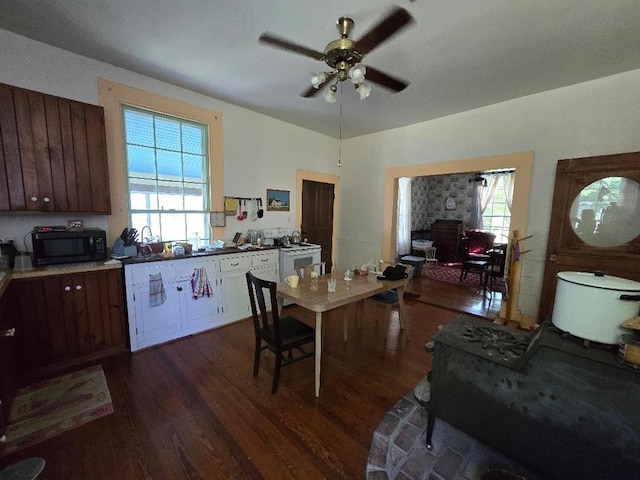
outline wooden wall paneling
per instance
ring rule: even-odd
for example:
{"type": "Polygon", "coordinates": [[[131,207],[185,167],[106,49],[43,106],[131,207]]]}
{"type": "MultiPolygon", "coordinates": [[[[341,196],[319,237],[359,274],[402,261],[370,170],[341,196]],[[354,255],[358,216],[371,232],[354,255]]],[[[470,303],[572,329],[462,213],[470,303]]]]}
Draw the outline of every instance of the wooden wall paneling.
{"type": "Polygon", "coordinates": [[[92,198],[90,176],[86,126],[85,119],[85,111],[82,104],[78,102],[70,102],[73,140],[75,165],[76,171],[79,211],[88,212],[92,211],[92,198]]]}
{"type": "Polygon", "coordinates": [[[72,131],[71,110],[71,102],[63,99],[58,99],[61,134],[63,160],[64,164],[66,193],[69,211],[73,212],[79,210],[78,198],[77,177],[75,163],[75,155],[72,131]]]}
{"type": "Polygon", "coordinates": [[[25,204],[26,210],[40,210],[37,170],[36,166],[33,142],[33,136],[28,92],[20,90],[14,90],[13,94],[14,100],[15,115],[18,140],[22,179],[24,186],[25,204]]]}
{"type": "Polygon", "coordinates": [[[67,352],[71,355],[75,355],[80,349],[78,335],[78,327],[75,316],[75,308],[74,287],[71,276],[61,276],[56,278],[59,290],[62,292],[63,304],[63,312],[59,318],[59,322],[57,327],[64,331],[67,344],[67,352]],[[69,290],[65,290],[68,286],[69,290]]]}
{"type": "Polygon", "coordinates": [[[113,270],[104,272],[101,277],[100,290],[104,292],[103,307],[107,306],[103,312],[105,344],[110,345],[126,344],[125,326],[124,293],[122,275],[122,271],[113,270]]]}
{"type": "Polygon", "coordinates": [[[55,210],[52,181],[52,170],[49,158],[49,153],[45,112],[43,95],[35,92],[29,92],[29,99],[30,112],[33,140],[33,151],[37,176],[38,194],[38,209],[43,210],[55,210]]]}
{"type": "Polygon", "coordinates": [[[19,146],[13,95],[12,89],[0,84],[0,133],[2,145],[2,150],[0,160],[4,165],[5,184],[0,184],[1,187],[6,187],[3,192],[0,192],[0,200],[5,194],[8,198],[8,206],[5,200],[0,205],[0,209],[5,210],[26,210],[26,198],[24,188],[21,162],[19,152],[19,146]]]}
{"type": "Polygon", "coordinates": [[[92,211],[95,212],[111,213],[110,202],[110,196],[106,148],[106,142],[104,122],[104,110],[100,107],[89,105],[84,106],[85,114],[88,151],[88,160],[90,167],[90,179],[92,199],[92,211]]]}
{"type": "Polygon", "coordinates": [[[42,280],[47,313],[46,317],[42,317],[42,321],[40,328],[47,329],[50,348],[50,355],[52,359],[63,358],[68,355],[69,349],[68,338],[64,323],[65,315],[63,301],[63,291],[60,286],[59,277],[47,277],[42,280]]]}
{"type": "Polygon", "coordinates": [[[105,343],[104,332],[104,318],[108,306],[102,302],[103,298],[101,290],[101,277],[104,272],[97,272],[83,275],[81,281],[83,285],[85,305],[84,303],[85,312],[82,317],[78,311],[78,320],[86,325],[90,349],[94,349],[98,347],[103,347],[105,343]]]}
{"type": "Polygon", "coordinates": [[[67,193],[65,177],[65,167],[63,155],[62,136],[58,98],[50,96],[44,96],[44,100],[49,161],[51,170],[53,194],[53,201],[55,209],[61,211],[69,211],[69,203],[67,197],[67,193]]]}

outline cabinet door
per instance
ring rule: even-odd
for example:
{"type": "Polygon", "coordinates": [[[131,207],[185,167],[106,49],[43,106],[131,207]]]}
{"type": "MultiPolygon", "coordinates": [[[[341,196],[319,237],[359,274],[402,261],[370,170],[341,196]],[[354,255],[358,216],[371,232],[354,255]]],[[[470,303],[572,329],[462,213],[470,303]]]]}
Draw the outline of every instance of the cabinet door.
{"type": "MultiPolygon", "coordinates": [[[[207,260],[198,262],[190,262],[187,264],[188,274],[184,280],[179,283],[183,286],[185,311],[182,328],[190,332],[195,331],[200,328],[212,327],[221,323],[222,313],[222,291],[219,270],[219,260],[207,260]],[[194,272],[200,268],[204,268],[206,272],[210,288],[211,296],[200,295],[195,299],[191,278],[194,272]]],[[[178,267],[178,277],[181,271],[178,267]]]]}
{"type": "Polygon", "coordinates": [[[226,320],[234,320],[248,317],[250,313],[250,304],[248,294],[245,272],[245,271],[226,272],[222,275],[221,280],[222,284],[223,308],[223,318],[226,320]]]}
{"type": "Polygon", "coordinates": [[[8,419],[13,398],[17,388],[20,369],[17,351],[16,338],[17,315],[14,308],[15,304],[13,296],[13,290],[10,285],[0,299],[0,436],[4,435],[6,423],[8,419]]]}
{"type": "Polygon", "coordinates": [[[135,317],[135,325],[133,335],[137,335],[137,349],[132,340],[132,351],[179,337],[181,320],[180,299],[184,288],[174,281],[164,282],[166,298],[162,304],[156,305],[150,305],[150,290],[148,284],[142,284],[134,287],[135,317]]]}
{"type": "Polygon", "coordinates": [[[103,109],[99,106],[91,105],[5,85],[0,85],[0,137],[3,147],[0,152],[0,172],[0,211],[36,211],[81,212],[110,214],[110,205],[103,109]]]}
{"type": "Polygon", "coordinates": [[[79,352],[83,353],[90,352],[118,345],[125,345],[124,320],[124,306],[121,275],[118,269],[70,276],[70,285],[64,285],[65,293],[72,298],[72,306],[69,313],[75,317],[77,325],[79,352]]]}

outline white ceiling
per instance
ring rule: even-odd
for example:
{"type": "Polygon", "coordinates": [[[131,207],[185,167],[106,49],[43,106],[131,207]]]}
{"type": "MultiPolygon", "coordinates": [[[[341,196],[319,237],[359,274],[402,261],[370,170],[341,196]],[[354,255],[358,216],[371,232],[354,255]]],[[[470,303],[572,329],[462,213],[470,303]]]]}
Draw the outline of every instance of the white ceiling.
{"type": "MultiPolygon", "coordinates": [[[[338,35],[335,25],[337,18],[346,14],[357,22],[350,38],[357,40],[384,15],[392,4],[378,0],[333,1],[268,0],[0,0],[0,28],[202,93],[334,137],[339,137],[340,104],[327,104],[321,95],[307,100],[299,95],[309,87],[309,73],[322,69],[322,62],[259,44],[257,39],[265,30],[319,51],[338,35]]],[[[370,98],[361,101],[349,82],[344,82],[342,138],[346,138],[412,124],[543,91],[640,68],[640,0],[418,0],[412,1],[398,1],[417,21],[369,54],[362,62],[412,83],[403,92],[395,94],[374,85],[370,98]]]]}

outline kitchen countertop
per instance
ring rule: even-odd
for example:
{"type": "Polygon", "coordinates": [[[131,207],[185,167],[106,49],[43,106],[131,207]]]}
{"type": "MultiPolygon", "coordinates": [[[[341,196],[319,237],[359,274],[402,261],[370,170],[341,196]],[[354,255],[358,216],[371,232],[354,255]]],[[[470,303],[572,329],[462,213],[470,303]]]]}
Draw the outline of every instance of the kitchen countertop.
{"type": "Polygon", "coordinates": [[[208,252],[200,252],[178,256],[166,256],[162,254],[152,254],[144,256],[137,256],[125,258],[113,262],[110,260],[106,263],[101,261],[95,262],[86,262],[75,264],[71,264],[55,265],[47,267],[38,267],[32,268],[22,271],[17,270],[0,272],[0,295],[12,279],[25,279],[45,276],[60,275],[72,273],[79,273],[97,271],[107,269],[116,269],[123,268],[124,265],[130,265],[151,262],[199,258],[202,257],[274,250],[281,248],[277,246],[263,246],[265,247],[236,248],[223,248],[208,252]]]}
{"type": "Polygon", "coordinates": [[[277,246],[264,246],[262,247],[236,248],[238,247],[217,249],[206,252],[198,252],[177,256],[166,256],[163,254],[151,254],[143,256],[136,256],[125,258],[121,260],[124,265],[127,265],[160,261],[173,260],[190,259],[211,256],[235,254],[255,252],[274,250],[278,250],[281,248],[277,246]]]}

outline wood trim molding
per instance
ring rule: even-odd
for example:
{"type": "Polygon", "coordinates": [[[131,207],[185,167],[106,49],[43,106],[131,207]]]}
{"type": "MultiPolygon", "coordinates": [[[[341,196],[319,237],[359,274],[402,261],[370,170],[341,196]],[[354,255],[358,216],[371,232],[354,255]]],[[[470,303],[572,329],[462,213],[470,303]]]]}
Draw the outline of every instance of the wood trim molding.
{"type": "MultiPolygon", "coordinates": [[[[99,100],[105,111],[105,125],[109,166],[109,174],[112,209],[112,215],[108,217],[109,243],[112,244],[122,228],[128,225],[129,208],[127,194],[127,179],[122,120],[122,103],[197,121],[209,125],[210,202],[210,210],[215,211],[224,210],[224,188],[222,118],[222,113],[210,110],[156,94],[107,80],[98,77],[98,88],[99,100]]],[[[210,238],[224,238],[224,227],[214,227],[210,238]]]]}
{"type": "MultiPolygon", "coordinates": [[[[511,154],[465,159],[435,163],[387,168],[385,173],[382,250],[382,258],[395,258],[397,211],[396,212],[398,178],[460,173],[465,173],[486,170],[515,168],[515,178],[511,222],[511,230],[518,230],[520,238],[527,236],[528,213],[534,155],[534,152],[520,152],[511,154]]],[[[510,293],[515,300],[514,304],[517,309],[520,286],[520,270],[518,269],[514,284],[514,291],[510,293]]],[[[514,320],[522,319],[521,313],[515,312],[511,315],[514,320]]]]}

